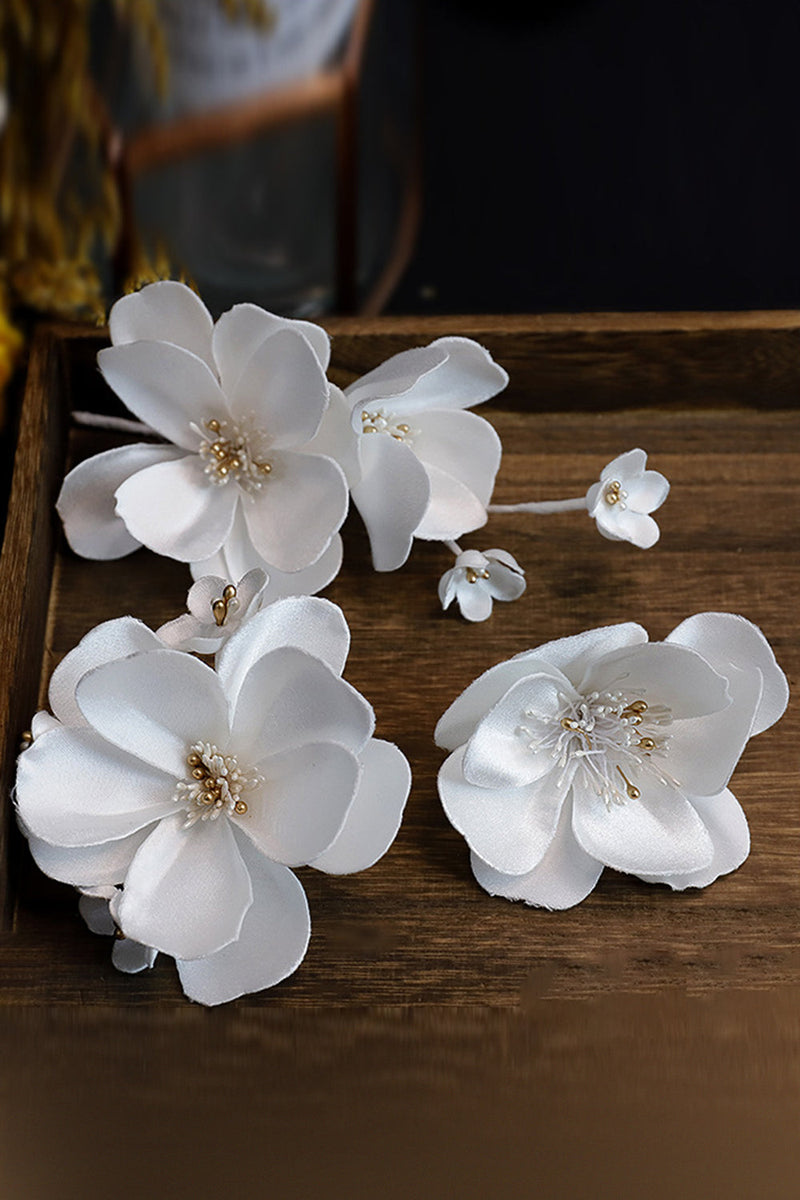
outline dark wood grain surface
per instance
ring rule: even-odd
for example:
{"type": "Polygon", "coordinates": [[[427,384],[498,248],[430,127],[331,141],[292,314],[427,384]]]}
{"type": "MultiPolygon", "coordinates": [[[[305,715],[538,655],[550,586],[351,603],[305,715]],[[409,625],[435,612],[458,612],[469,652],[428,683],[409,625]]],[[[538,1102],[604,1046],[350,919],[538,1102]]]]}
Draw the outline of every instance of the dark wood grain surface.
{"type": "MultiPolygon", "coordinates": [[[[740,612],[764,629],[793,687],[800,673],[797,597],[800,580],[800,314],[465,319],[332,324],[336,377],[344,383],[398,349],[453,331],[481,338],[512,374],[508,392],[482,409],[504,441],[496,502],[580,495],[614,454],[641,444],[673,486],[659,517],[663,539],[650,553],[603,540],[585,515],[492,517],[488,529],[461,539],[464,546],[503,546],[527,568],[528,590],[481,626],[439,611],[435,585],[451,560],[440,547],[417,542],[408,565],[392,575],[373,574],[358,515],[347,519],[344,569],[326,594],[344,608],[353,636],[346,676],[377,709],[377,735],[398,742],[412,763],[414,783],[402,829],[389,854],[368,873],[337,879],[302,870],[312,913],[311,949],[297,973],[275,989],[207,1014],[187,1005],[167,959],[142,976],[120,976],[110,966],[109,944],[84,929],[71,891],[38,875],[17,832],[10,831],[6,878],[10,918],[0,944],[0,1006],[12,1077],[37,1064],[22,1093],[63,1092],[62,1065],[89,1062],[98,1087],[90,1108],[134,1073],[141,1111],[166,1113],[183,1088],[216,1082],[227,1132],[236,1093],[257,1099],[253,1129],[278,1128],[285,1150],[272,1164],[277,1195],[452,1196],[538,1194],[549,1196],[674,1195],[794,1196],[800,1111],[800,722],[793,704],[780,724],[750,743],[731,785],[750,818],[753,852],[740,870],[702,891],[679,894],[607,871],[587,901],[566,913],[548,913],[488,897],[473,881],[465,845],[443,817],[434,786],[442,756],[431,740],[437,717],[470,680],[493,663],[541,642],[601,624],[635,619],[660,639],[688,614],[709,609],[740,612]],[[370,1136],[363,1161],[353,1154],[354,1131],[342,1115],[346,1104],[370,1136]],[[317,1115],[325,1144],[303,1161],[303,1129],[317,1115]],[[150,1064],[161,1053],[165,1071],[138,1073],[137,1044],[150,1064]],[[388,1178],[373,1173],[381,1147],[395,1164],[388,1178]]],[[[43,332],[31,368],[0,576],[5,674],[2,713],[7,780],[18,738],[55,663],[97,622],[129,611],[155,626],[182,609],[189,571],[143,551],[116,563],[84,563],[69,552],[48,508],[64,468],[61,410],[110,406],[92,359],[103,338],[43,332]]],[[[68,441],[72,461],[112,444],[109,435],[80,431],[68,441]]],[[[252,1182],[258,1157],[249,1147],[234,1178],[252,1182]]],[[[5,1150],[21,1171],[24,1141],[13,1137],[5,1150]]],[[[18,1191],[18,1195],[79,1195],[76,1191],[18,1191]]]]}

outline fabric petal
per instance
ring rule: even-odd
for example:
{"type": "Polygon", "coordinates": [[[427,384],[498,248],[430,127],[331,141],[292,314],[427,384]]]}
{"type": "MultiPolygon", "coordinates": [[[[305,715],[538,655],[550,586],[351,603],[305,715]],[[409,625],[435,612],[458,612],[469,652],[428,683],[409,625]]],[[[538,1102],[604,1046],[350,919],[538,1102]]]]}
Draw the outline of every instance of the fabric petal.
{"type": "Polygon", "coordinates": [[[642,549],[649,549],[660,539],[660,528],[652,517],[629,509],[621,510],[619,505],[609,506],[604,503],[594,515],[601,534],[611,540],[624,540],[642,549]]]}
{"type": "Polygon", "coordinates": [[[336,742],[357,755],[373,733],[374,715],[372,708],[362,696],[325,664],[302,650],[292,647],[282,647],[262,656],[255,662],[241,682],[235,702],[231,741],[245,760],[255,765],[269,755],[319,742],[336,742]]]}
{"type": "Polygon", "coordinates": [[[280,450],[271,458],[272,472],[263,490],[257,495],[241,494],[241,504],[249,536],[258,554],[281,571],[290,572],[307,567],[321,556],[344,521],[348,507],[348,489],[343,473],[333,460],[319,456],[280,450]]]}
{"type": "Polygon", "coordinates": [[[689,801],[697,811],[711,838],[714,850],[713,858],[708,866],[695,871],[682,874],[658,875],[640,875],[646,882],[665,883],[675,890],[682,890],[689,887],[705,887],[722,875],[737,869],[746,859],[750,850],[750,835],[746,817],[738,801],[728,789],[724,789],[718,796],[688,797],[689,801]]]}
{"type": "Polygon", "coordinates": [[[605,466],[600,477],[603,482],[618,479],[622,482],[631,478],[631,476],[642,474],[646,467],[647,455],[645,451],[640,448],[635,448],[618,456],[605,466]]]}
{"type": "Polygon", "coordinates": [[[197,455],[187,455],[179,460],[155,465],[139,472],[123,483],[116,491],[117,511],[134,537],[157,553],[186,562],[206,558],[218,550],[230,533],[241,491],[234,483],[218,486],[213,485],[205,474],[202,458],[197,455]]]}
{"type": "Polygon", "coordinates": [[[80,914],[91,932],[99,935],[112,936],[116,933],[116,925],[110,912],[108,899],[99,895],[85,894],[80,896],[78,904],[80,914]]]}
{"type": "Polygon", "coordinates": [[[218,383],[210,368],[194,354],[165,342],[141,341],[103,349],[98,354],[98,365],[107,383],[133,414],[169,441],[190,451],[196,451],[199,444],[198,434],[192,429],[192,424],[200,426],[209,419],[225,419],[229,410],[218,383]]]}
{"type": "Polygon", "coordinates": [[[31,725],[30,729],[31,735],[34,740],[53,729],[61,727],[61,722],[55,717],[45,710],[38,710],[31,719],[31,725]]]}
{"type": "Polygon", "coordinates": [[[495,430],[485,419],[470,412],[458,410],[435,410],[422,413],[415,419],[418,430],[413,443],[413,450],[426,467],[432,466],[457,480],[473,493],[484,508],[489,504],[502,454],[502,444],[495,430]]]}
{"type": "Polygon", "coordinates": [[[500,392],[508,383],[508,375],[482,346],[470,339],[461,337],[443,337],[425,346],[398,353],[346,389],[346,393],[352,404],[363,406],[390,399],[394,410],[405,415],[431,407],[461,409],[481,403],[500,392]]]}
{"type": "Polygon", "coordinates": [[[456,591],[457,601],[461,613],[465,619],[475,622],[486,620],[491,615],[493,604],[492,595],[485,585],[485,581],[481,580],[472,583],[463,578],[457,582],[456,591]]]}
{"type": "Polygon", "coordinates": [[[488,569],[490,577],[486,582],[486,587],[490,595],[497,599],[505,601],[512,601],[520,597],[526,589],[526,581],[524,575],[521,571],[512,569],[499,562],[495,562],[490,558],[488,569]]]}
{"type": "Polygon", "coordinates": [[[171,280],[153,282],[139,291],[122,297],[112,306],[109,316],[109,332],[113,346],[139,341],[167,342],[187,350],[201,359],[215,372],[215,365],[211,350],[213,323],[210,313],[197,294],[184,284],[171,280]]]}
{"type": "Polygon", "coordinates": [[[367,869],[385,854],[397,835],[411,784],[411,769],[405,756],[394,744],[378,739],[371,739],[362,750],[360,757],[362,772],[354,800],[346,815],[343,827],[329,848],[310,863],[314,868],[330,874],[348,874],[367,869]]]}
{"type": "Polygon", "coordinates": [[[118,884],[124,881],[125,875],[136,851],[151,831],[151,827],[147,826],[125,837],[95,845],[66,847],[53,845],[32,836],[28,839],[30,851],[37,865],[49,877],[77,887],[118,884]]]}
{"type": "Polygon", "coordinates": [[[465,747],[454,751],[441,767],[438,779],[439,795],[446,814],[453,825],[466,839],[471,849],[492,868],[506,874],[520,875],[531,871],[542,859],[553,838],[565,797],[556,787],[553,777],[549,776],[518,788],[486,788],[473,786],[464,777],[465,747]]]}
{"type": "Polygon", "coordinates": [[[115,492],[124,481],[141,470],[159,463],[173,461],[184,457],[184,451],[172,446],[135,444],[115,448],[85,460],[70,471],[64,480],[56,505],[69,545],[76,554],[93,560],[110,560],[125,556],[140,547],[141,543],[128,531],[123,520],[116,512],[115,492]]]}
{"type": "Polygon", "coordinates": [[[451,475],[430,464],[424,464],[430,488],[429,503],[422,518],[414,532],[414,536],[427,540],[452,540],[485,524],[487,519],[487,510],[471,490],[451,475]]]}
{"type": "Polygon", "coordinates": [[[359,464],[359,445],[361,430],[354,430],[351,421],[351,405],[344,393],[335,384],[329,384],[329,402],[317,434],[304,448],[305,452],[319,454],[332,458],[341,466],[351,489],[357,485],[361,477],[361,468],[359,464]]]}
{"type": "Polygon", "coordinates": [[[54,670],[49,683],[48,698],[53,713],[63,724],[83,726],[86,722],[75,700],[75,689],[79,680],[96,666],[134,654],[162,648],[159,637],[142,622],[129,615],[104,622],[90,630],[72,650],[68,652],[54,670]]]}
{"type": "Polygon", "coordinates": [[[247,794],[248,812],[237,819],[237,826],[267,858],[291,867],[305,865],[329,847],[340,832],[356,792],[360,771],[357,758],[341,746],[331,743],[305,744],[300,748],[286,751],[258,761],[258,769],[264,780],[263,786],[247,794]]]}
{"type": "Polygon", "coordinates": [[[157,949],[146,946],[127,937],[116,937],[112,949],[112,963],[117,970],[129,974],[135,974],[152,967],[158,954],[157,949]]]}
{"type": "Polygon", "coordinates": [[[307,901],[301,884],[288,868],[270,862],[246,844],[246,839],[242,838],[241,852],[252,880],[253,902],[245,916],[237,940],[211,956],[194,961],[178,961],[176,965],[184,992],[190,999],[208,1006],[214,1006],[275,985],[295,971],[305,956],[310,935],[310,919],[307,901]]]}
{"type": "Polygon", "coordinates": [[[465,780],[482,788],[521,788],[550,774],[556,765],[550,747],[538,749],[533,738],[524,728],[530,712],[554,721],[563,709],[565,701],[575,695],[566,678],[554,671],[550,673],[534,673],[512,685],[504,695],[479,722],[467,745],[463,763],[465,780]]]}
{"type": "Polygon", "coordinates": [[[442,608],[446,610],[456,597],[458,577],[460,573],[457,568],[451,568],[440,578],[438,589],[438,594],[442,608]]]}
{"type": "Polygon", "coordinates": [[[762,674],[762,693],[751,731],[751,736],[755,736],[770,727],[784,712],[788,703],[789,691],[786,676],[778,664],[771,646],[760,629],[744,617],[728,613],[707,612],[693,615],[676,627],[665,641],[695,649],[722,674],[727,674],[727,664],[732,663],[743,668],[757,668],[762,674]]]}
{"type": "Polygon", "coordinates": [[[243,369],[234,390],[227,392],[230,410],[235,419],[252,418],[256,428],[261,429],[270,447],[283,448],[301,445],[310,440],[317,431],[328,403],[328,387],[325,375],[310,344],[302,335],[289,329],[283,329],[268,337],[255,351],[243,369]]]}
{"type": "Polygon", "coordinates": [[[30,836],[63,847],[83,847],[124,838],[174,811],[173,782],[166,774],[107,743],[91,729],[54,729],[35,742],[19,757],[15,797],[19,813],[30,836]]]}
{"type": "Polygon", "coordinates": [[[484,862],[473,852],[471,856],[471,866],[477,881],[489,894],[552,910],[563,910],[578,904],[589,895],[594,888],[603,870],[603,864],[585,853],[573,836],[571,824],[572,803],[569,799],[563,806],[555,834],[544,856],[533,870],[524,875],[509,875],[498,872],[484,862]]]}
{"type": "Polygon", "coordinates": [[[306,321],[289,319],[274,315],[253,304],[243,303],[235,306],[220,316],[213,330],[213,354],[225,395],[233,395],[243,371],[247,366],[253,355],[266,339],[279,331],[289,329],[302,334],[311,346],[323,371],[327,371],[330,358],[330,337],[320,326],[306,321]]]}
{"type": "Polygon", "coordinates": [[[726,679],[715,671],[701,655],[677,644],[651,643],[632,648],[624,648],[607,654],[589,667],[578,690],[582,693],[623,691],[627,694],[641,696],[650,703],[663,705],[670,709],[674,719],[698,717],[726,709],[730,702],[726,679]]]}
{"type": "Polygon", "coordinates": [[[118,922],[125,936],[178,958],[197,958],[214,953],[237,938],[253,897],[250,879],[227,818],[197,822],[190,828],[184,828],[184,813],[179,813],[159,823],[137,852],[127,874],[118,909],[118,922]]]}
{"type": "Polygon", "coordinates": [[[639,477],[635,477],[627,482],[628,498],[628,506],[638,513],[649,513],[655,511],[663,504],[670,490],[669,481],[659,472],[647,470],[639,477]]]}
{"type": "Polygon", "coordinates": [[[111,743],[176,779],[187,775],[186,758],[192,744],[200,740],[216,744],[221,751],[226,752],[229,737],[228,705],[215,672],[196,658],[179,651],[162,649],[99,666],[79,681],[76,691],[78,705],[89,724],[111,743]]]}
{"type": "Polygon", "coordinates": [[[681,792],[670,785],[640,771],[634,779],[641,797],[607,807],[604,801],[590,786],[580,785],[578,776],[573,784],[573,833],[586,853],[616,870],[637,875],[648,874],[681,873],[708,867],[713,857],[713,843],[696,810],[681,792]]]}
{"type": "Polygon", "coordinates": [[[361,480],[352,490],[352,498],[364,522],[369,537],[374,569],[378,571],[392,571],[403,565],[409,555],[415,532],[426,511],[430,495],[430,483],[425,468],[408,446],[384,434],[360,434],[361,480]]]}
{"type": "Polygon", "coordinates": [[[746,745],[761,696],[761,675],[757,669],[743,671],[728,665],[728,683],[731,695],[731,705],[724,710],[696,719],[674,721],[667,729],[669,744],[664,765],[681,789],[688,794],[706,796],[717,795],[725,788],[746,745]]]}

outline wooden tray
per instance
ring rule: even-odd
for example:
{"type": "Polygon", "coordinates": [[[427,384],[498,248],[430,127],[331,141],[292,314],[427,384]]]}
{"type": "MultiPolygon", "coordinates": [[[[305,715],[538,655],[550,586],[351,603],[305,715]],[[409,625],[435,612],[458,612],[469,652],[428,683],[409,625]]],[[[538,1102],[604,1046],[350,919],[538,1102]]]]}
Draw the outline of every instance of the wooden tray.
{"type": "MultiPolygon", "coordinates": [[[[392,575],[373,574],[358,515],[347,518],[344,569],[326,594],[344,608],[353,634],[346,676],[377,709],[377,734],[398,742],[413,764],[414,784],[402,830],[386,859],[364,875],[337,879],[302,870],[314,926],[308,957],[291,980],[208,1015],[187,1003],[168,960],[137,977],[112,970],[108,942],[83,928],[72,891],[38,874],[7,812],[2,848],[4,933],[0,939],[0,995],[11,1062],[29,1068],[23,1011],[44,1004],[51,1010],[46,1037],[37,1026],[36,1045],[86,1061],[112,1091],[132,1061],[113,1033],[123,1012],[141,1037],[168,1046],[176,1074],[147,1095],[158,1113],[200,1072],[195,1049],[200,1035],[228,1103],[276,1070],[292,1098],[289,1116],[277,1096],[256,1106],[255,1128],[279,1130],[284,1146],[270,1176],[281,1195],[318,1195],[300,1132],[309,1103],[332,1139],[350,1129],[341,1107],[413,1137],[415,1150],[384,1178],[375,1155],[389,1133],[377,1128],[369,1156],[333,1155],[346,1184],[329,1195],[507,1195],[521,1183],[545,1196],[622,1195],[647,1180],[648,1195],[693,1195],[725,1188],[728,1195],[779,1196],[794,1164],[800,1054],[800,724],[797,708],[748,747],[732,784],[750,819],[753,849],[744,867],[704,891],[677,894],[607,871],[592,896],[568,913],[548,913],[490,898],[473,882],[465,845],[443,817],[434,786],[441,755],[431,740],[436,719],[457,693],[484,668],[529,646],[603,623],[637,619],[658,639],[692,611],[739,611],[763,628],[792,683],[800,668],[797,598],[800,587],[800,313],[332,321],[334,377],[343,384],[394,352],[448,332],[477,337],[508,368],[512,382],[506,393],[480,411],[495,424],[505,448],[495,501],[579,496],[614,454],[641,444],[673,486],[659,517],[663,539],[650,553],[607,542],[583,516],[498,516],[463,545],[505,547],[528,569],[528,591],[478,626],[440,612],[435,587],[451,559],[439,546],[417,543],[407,566],[392,575]],[[591,1161],[569,1151],[577,1123],[592,1143],[591,1161]],[[461,1149],[445,1171],[447,1138],[461,1149]]],[[[80,561],[67,549],[52,506],[67,464],[120,441],[117,436],[69,429],[69,408],[118,411],[93,362],[104,336],[51,326],[36,336],[21,420],[0,574],[4,676],[0,701],[4,794],[10,792],[16,749],[56,662],[98,621],[129,612],[155,626],[183,609],[189,570],[144,552],[107,564],[80,561]]],[[[236,1181],[249,1179],[251,1152],[241,1153],[236,1181]]]]}

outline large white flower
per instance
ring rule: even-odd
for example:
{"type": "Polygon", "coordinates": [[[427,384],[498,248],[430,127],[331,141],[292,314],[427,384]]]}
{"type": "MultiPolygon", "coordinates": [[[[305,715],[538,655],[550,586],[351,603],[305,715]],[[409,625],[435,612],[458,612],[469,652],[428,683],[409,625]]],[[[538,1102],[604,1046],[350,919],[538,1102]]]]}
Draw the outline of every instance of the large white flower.
{"type": "Polygon", "coordinates": [[[750,736],[762,732],[782,715],[788,699],[787,683],[762,632],[742,617],[706,612],[683,621],[663,643],[648,643],[646,631],[634,623],[611,626],[546,644],[492,668],[467,688],[442,717],[436,729],[436,743],[453,752],[440,769],[439,788],[445,812],[470,845],[477,882],[492,894],[550,908],[569,908],[592,891],[605,865],[674,888],[701,887],[742,864],[749,851],[749,826],[727,783],[750,736]]]}
{"type": "Polygon", "coordinates": [[[407,560],[414,537],[431,540],[449,540],[484,525],[502,450],[499,438],[489,422],[465,410],[490,398],[505,388],[509,377],[482,346],[464,337],[443,337],[425,346],[398,353],[342,391],[332,386],[330,406],[314,448],[337,459],[347,476],[353,499],[367,527],[375,569],[382,571],[395,570],[407,560]]]}
{"type": "Polygon", "coordinates": [[[350,636],[340,609],[323,600],[307,598],[279,601],[253,616],[222,647],[213,670],[189,654],[164,648],[156,635],[129,617],[93,629],[53,672],[49,697],[54,716],[41,715],[33,725],[34,743],[19,759],[16,793],[18,813],[36,862],[49,876],[112,899],[112,916],[126,938],[174,957],[187,995],[212,1005],[272,985],[295,970],[304,956],[310,931],[306,896],[291,867],[309,864],[332,874],[364,870],[385,852],[396,834],[410,784],[408,764],[397,747],[372,737],[374,718],[369,704],[341,678],[350,636]]]}
{"type": "Polygon", "coordinates": [[[117,448],[80,463],[65,479],[57,505],[69,541],[76,552],[90,558],[116,558],[142,545],[181,561],[200,563],[219,553],[239,520],[258,559],[247,564],[292,573],[320,560],[347,513],[347,484],[335,461],[307,451],[328,405],[328,337],[322,329],[310,323],[284,320],[250,304],[235,306],[214,324],[207,309],[189,287],[167,280],[117,301],[110,315],[111,346],[98,354],[100,369],[112,389],[139,419],[166,439],[169,445],[137,444],[117,448]]]}

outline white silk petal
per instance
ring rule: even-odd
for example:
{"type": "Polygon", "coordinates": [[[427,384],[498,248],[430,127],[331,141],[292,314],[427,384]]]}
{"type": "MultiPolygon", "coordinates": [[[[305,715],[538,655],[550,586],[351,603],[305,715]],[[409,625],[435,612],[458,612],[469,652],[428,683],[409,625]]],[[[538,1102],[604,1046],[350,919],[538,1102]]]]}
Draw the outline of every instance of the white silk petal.
{"type": "Polygon", "coordinates": [[[526,710],[531,709],[554,721],[563,709],[565,699],[575,695],[569,684],[558,674],[537,673],[529,676],[512,685],[504,695],[479,722],[467,745],[463,765],[466,781],[481,788],[521,788],[550,774],[556,765],[550,749],[537,749],[529,743],[534,739],[521,731],[528,720],[534,729],[537,723],[534,717],[527,719],[526,710]]]}
{"type": "Polygon", "coordinates": [[[268,312],[253,304],[243,303],[235,306],[220,316],[213,330],[213,353],[225,395],[233,395],[243,371],[256,351],[266,339],[281,330],[290,329],[302,334],[310,344],[323,371],[327,370],[330,357],[330,340],[328,334],[319,326],[308,321],[286,319],[268,312]]]}
{"type": "Polygon", "coordinates": [[[29,835],[61,847],[82,847],[120,839],[175,811],[172,791],[175,783],[164,772],[110,745],[91,729],[62,728],[53,730],[32,744],[19,758],[15,795],[18,812],[29,835]]]}
{"type": "Polygon", "coordinates": [[[135,974],[152,967],[157,956],[157,950],[126,937],[116,937],[112,947],[112,963],[117,970],[129,974],[135,974]]]}
{"type": "Polygon", "coordinates": [[[578,690],[585,695],[592,692],[621,691],[631,696],[642,697],[650,704],[660,704],[669,708],[674,719],[704,716],[727,708],[730,702],[726,679],[716,671],[700,654],[685,647],[668,643],[650,643],[636,647],[619,649],[604,656],[590,666],[578,690]]]}
{"type": "Polygon", "coordinates": [[[472,852],[471,864],[476,880],[489,894],[552,910],[563,910],[578,904],[588,896],[594,888],[604,868],[603,864],[585,853],[575,839],[571,826],[572,802],[563,805],[556,832],[543,858],[532,871],[521,875],[509,875],[498,872],[472,852]]]}
{"type": "Polygon", "coordinates": [[[647,469],[642,474],[627,481],[628,499],[628,506],[638,513],[649,513],[655,511],[663,504],[670,490],[669,481],[661,473],[647,469]]]}
{"type": "Polygon", "coordinates": [[[167,280],[153,283],[137,292],[122,297],[112,306],[109,316],[109,332],[113,346],[139,341],[152,341],[167,342],[185,349],[205,361],[211,370],[216,371],[211,349],[213,323],[210,313],[199,297],[187,286],[177,281],[167,280]]]}
{"type": "Polygon", "coordinates": [[[454,751],[441,767],[438,779],[439,793],[444,810],[454,827],[464,836],[472,850],[492,868],[505,874],[521,875],[531,871],[542,859],[553,838],[565,797],[556,787],[552,775],[519,788],[482,788],[469,784],[464,777],[464,747],[454,751]]]}
{"type": "Polygon", "coordinates": [[[94,894],[84,894],[80,896],[78,905],[80,914],[91,932],[106,936],[113,936],[116,931],[116,925],[110,912],[108,899],[103,896],[94,894]]]}
{"type": "Polygon", "coordinates": [[[55,717],[45,710],[38,710],[31,719],[31,735],[34,740],[53,729],[61,728],[61,722],[55,717]]]}
{"type": "Polygon", "coordinates": [[[330,874],[348,874],[367,869],[385,854],[397,835],[411,784],[411,771],[407,759],[395,745],[379,739],[371,739],[360,753],[362,772],[355,798],[345,818],[344,825],[330,847],[310,863],[314,868],[330,874]]]}
{"type": "Polygon", "coordinates": [[[428,408],[464,409],[485,401],[503,389],[508,384],[508,375],[476,341],[462,337],[442,337],[427,346],[400,352],[346,389],[346,394],[353,404],[364,406],[391,399],[391,408],[399,414],[406,415],[428,408]]]}
{"type": "Polygon", "coordinates": [[[30,836],[28,842],[31,853],[40,870],[51,878],[76,886],[112,885],[122,883],[135,853],[151,831],[152,826],[147,826],[127,836],[96,845],[69,847],[52,845],[38,838],[30,836]]]}
{"type": "Polygon", "coordinates": [[[356,755],[362,750],[374,730],[374,712],[362,696],[324,663],[299,649],[284,647],[259,657],[242,680],[235,703],[232,730],[232,742],[244,759],[255,764],[267,756],[315,742],[337,742],[356,755]]]}
{"type": "Polygon", "coordinates": [[[192,744],[198,741],[212,742],[224,753],[228,748],[228,705],[216,673],[198,659],[179,651],[162,649],[99,666],[79,681],[76,691],[77,703],[89,724],[111,743],[166,773],[174,779],[183,779],[187,775],[186,757],[192,744]]]}
{"type": "Polygon", "coordinates": [[[48,697],[51,708],[57,719],[68,725],[87,725],[76,701],[75,689],[79,680],[92,669],[102,664],[134,654],[162,648],[160,638],[142,622],[129,615],[104,622],[90,630],[56,667],[50,679],[48,697]]]}
{"type": "Polygon", "coordinates": [[[485,581],[487,590],[494,598],[506,601],[512,601],[520,597],[526,589],[526,582],[524,574],[492,559],[490,553],[488,570],[490,576],[489,580],[485,581]]]}
{"type": "Polygon", "coordinates": [[[693,615],[676,627],[665,641],[695,649],[722,674],[727,674],[727,666],[731,663],[743,668],[757,668],[762,676],[762,693],[751,731],[751,737],[761,733],[779,719],[788,704],[789,692],[786,676],[778,664],[771,646],[760,629],[744,617],[728,613],[709,612],[693,615]]]}
{"type": "Polygon", "coordinates": [[[255,496],[241,493],[241,504],[249,536],[258,554],[281,571],[289,572],[305,568],[318,560],[345,519],[348,506],[348,491],[344,474],[333,460],[320,456],[280,450],[271,458],[272,472],[262,491],[255,496]]]}
{"type": "Polygon", "coordinates": [[[310,440],[318,430],[328,401],[328,387],[324,373],[310,344],[302,335],[289,329],[283,329],[268,337],[255,351],[243,369],[234,390],[228,392],[229,407],[234,419],[253,419],[256,428],[262,430],[270,446],[278,449],[301,445],[310,440]]]}
{"type": "Polygon", "coordinates": [[[115,448],[87,459],[71,470],[64,479],[56,505],[70,547],[81,557],[98,560],[110,560],[125,556],[142,545],[128,530],[123,520],[116,512],[115,492],[122,483],[137,472],[156,464],[183,458],[184,451],[174,446],[135,444],[115,448]]]}
{"type": "Polygon", "coordinates": [[[241,491],[234,482],[219,486],[212,485],[205,473],[202,459],[197,455],[187,455],[179,460],[155,465],[139,472],[123,483],[116,491],[117,511],[134,537],[157,553],[186,562],[207,558],[220,548],[230,533],[241,491]]]}
{"type": "Polygon", "coordinates": [[[430,489],[429,503],[421,520],[413,535],[424,540],[451,540],[486,524],[487,514],[485,507],[471,490],[454,477],[431,464],[423,464],[427,475],[430,489]]]}
{"type": "Polygon", "coordinates": [[[411,449],[388,435],[377,433],[360,435],[361,480],[352,490],[352,498],[364,522],[369,537],[374,569],[378,571],[392,571],[403,565],[408,557],[416,530],[424,516],[430,496],[430,484],[426,470],[411,449]]]}
{"type": "Polygon", "coordinates": [[[358,759],[343,747],[332,743],[305,744],[300,748],[273,755],[258,762],[257,767],[264,780],[263,786],[247,794],[248,812],[236,818],[237,826],[267,858],[289,867],[305,865],[329,847],[340,832],[355,795],[360,773],[358,759]]]}
{"type": "Polygon", "coordinates": [[[359,430],[354,430],[351,421],[351,405],[344,393],[335,384],[329,384],[329,402],[317,434],[304,448],[305,452],[325,455],[337,461],[344,471],[348,484],[351,489],[357,485],[361,477],[361,468],[359,464],[359,442],[361,434],[361,421],[359,415],[359,430]]]}
{"type": "Polygon", "coordinates": [[[604,503],[596,513],[590,514],[595,517],[599,531],[608,539],[627,541],[641,549],[650,549],[659,540],[660,530],[655,520],[648,515],[636,512],[629,508],[621,510],[619,505],[610,506],[604,503]]]}
{"type": "Polygon", "coordinates": [[[214,953],[237,938],[253,897],[249,876],[227,818],[197,822],[190,828],[184,828],[184,813],[161,821],[137,852],[127,874],[117,910],[118,922],[125,936],[177,958],[197,958],[214,953]]]}
{"type": "Polygon", "coordinates": [[[694,719],[676,721],[666,728],[670,739],[664,765],[670,775],[687,795],[715,796],[725,789],[747,743],[761,696],[761,675],[757,669],[742,670],[728,666],[728,683],[732,699],[731,705],[722,711],[694,719]]]}
{"type": "Polygon", "coordinates": [[[213,955],[194,961],[178,961],[176,965],[184,992],[190,999],[208,1006],[214,1006],[275,985],[295,971],[305,956],[310,935],[310,919],[306,897],[301,884],[288,868],[270,862],[245,843],[247,839],[241,838],[241,851],[251,878],[254,900],[247,912],[236,940],[213,955]]]}
{"type": "Polygon", "coordinates": [[[491,614],[493,605],[492,596],[484,581],[480,579],[474,583],[470,583],[467,579],[461,578],[456,585],[456,593],[459,610],[465,619],[475,622],[486,620],[491,614]]]}
{"type": "Polygon", "coordinates": [[[746,817],[738,801],[728,789],[724,789],[719,795],[703,797],[688,797],[689,801],[698,813],[711,838],[714,851],[713,858],[708,866],[695,871],[682,874],[658,875],[640,875],[646,882],[665,883],[675,890],[682,890],[689,887],[705,887],[722,875],[737,869],[747,858],[750,848],[750,835],[746,817]]]}
{"type": "Polygon", "coordinates": [[[607,806],[603,800],[590,785],[579,786],[579,776],[573,784],[573,833],[586,853],[616,870],[637,875],[647,874],[682,873],[703,868],[710,864],[714,853],[711,839],[696,810],[678,790],[649,776],[642,770],[635,775],[635,784],[640,790],[641,798],[607,806]]]}
{"type": "Polygon", "coordinates": [[[413,450],[426,467],[432,466],[456,479],[472,492],[483,507],[487,506],[491,497],[502,454],[502,445],[499,437],[489,422],[473,413],[460,410],[435,410],[422,413],[415,419],[419,432],[414,436],[413,450]]]}
{"type": "Polygon", "coordinates": [[[187,450],[196,451],[199,443],[198,436],[191,428],[191,424],[201,425],[208,419],[226,419],[228,408],[218,383],[210,368],[194,354],[165,342],[141,341],[100,350],[97,363],[106,381],[132,413],[171,442],[187,450]]]}
{"type": "Polygon", "coordinates": [[[618,456],[603,468],[600,478],[604,482],[616,479],[623,480],[643,473],[646,467],[647,455],[645,451],[639,448],[635,448],[618,456]]]}

